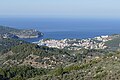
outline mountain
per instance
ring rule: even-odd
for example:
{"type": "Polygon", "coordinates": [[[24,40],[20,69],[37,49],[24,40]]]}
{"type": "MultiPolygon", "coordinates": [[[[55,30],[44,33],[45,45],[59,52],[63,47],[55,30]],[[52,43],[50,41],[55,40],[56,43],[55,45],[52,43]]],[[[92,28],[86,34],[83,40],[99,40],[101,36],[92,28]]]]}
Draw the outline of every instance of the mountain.
{"type": "Polygon", "coordinates": [[[37,38],[43,36],[43,33],[40,32],[36,30],[32,29],[27,30],[23,29],[16,29],[4,26],[0,26],[0,37],[7,38],[37,38]]]}

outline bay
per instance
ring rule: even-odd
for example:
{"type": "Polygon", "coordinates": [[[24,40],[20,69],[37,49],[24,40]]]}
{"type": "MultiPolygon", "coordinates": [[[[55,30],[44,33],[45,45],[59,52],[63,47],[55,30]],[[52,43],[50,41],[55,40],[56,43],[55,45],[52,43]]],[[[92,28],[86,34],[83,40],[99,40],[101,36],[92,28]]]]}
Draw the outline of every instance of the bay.
{"type": "Polygon", "coordinates": [[[23,39],[30,42],[32,42],[37,41],[41,39],[52,38],[52,39],[56,39],[73,38],[81,39],[86,38],[92,38],[97,36],[106,35],[116,34],[120,34],[120,19],[91,19],[71,18],[72,19],[66,18],[0,18],[0,25],[16,28],[21,29],[35,29],[40,31],[44,33],[44,36],[39,38],[31,39],[23,39]]]}

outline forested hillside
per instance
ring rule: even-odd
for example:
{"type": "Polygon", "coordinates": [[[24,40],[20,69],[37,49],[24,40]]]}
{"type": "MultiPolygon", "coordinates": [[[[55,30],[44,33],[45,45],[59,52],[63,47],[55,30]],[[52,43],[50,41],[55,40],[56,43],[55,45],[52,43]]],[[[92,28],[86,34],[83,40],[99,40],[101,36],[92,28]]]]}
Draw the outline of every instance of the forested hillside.
{"type": "Polygon", "coordinates": [[[111,80],[115,79],[118,80],[120,79],[119,75],[120,75],[119,70],[120,62],[119,64],[120,58],[120,52],[116,51],[115,52],[111,51],[103,50],[87,50],[83,49],[79,51],[75,51],[61,50],[54,48],[50,48],[43,46],[41,46],[41,47],[35,44],[32,44],[27,43],[12,47],[11,47],[8,52],[9,53],[4,53],[4,55],[0,55],[3,57],[0,57],[1,61],[3,59],[0,70],[0,74],[3,79],[18,80],[111,80]]]}
{"type": "Polygon", "coordinates": [[[0,74],[3,79],[18,80],[60,80],[101,80],[101,79],[104,80],[108,79],[110,80],[114,79],[114,78],[119,80],[119,66],[120,52],[116,52],[104,50],[88,50],[84,49],[77,51],[71,51],[63,49],[51,48],[49,48],[45,46],[39,46],[35,44],[25,43],[23,44],[18,44],[20,45],[10,47],[7,53],[1,54],[2,57],[0,57],[1,63],[0,74]]]}

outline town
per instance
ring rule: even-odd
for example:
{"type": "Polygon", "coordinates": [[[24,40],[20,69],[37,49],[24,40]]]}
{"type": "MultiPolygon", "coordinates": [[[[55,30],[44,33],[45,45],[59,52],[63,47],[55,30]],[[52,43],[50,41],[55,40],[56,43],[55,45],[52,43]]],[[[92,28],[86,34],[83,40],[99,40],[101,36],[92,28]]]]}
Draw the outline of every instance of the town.
{"type": "Polygon", "coordinates": [[[39,42],[34,42],[36,43],[40,46],[46,46],[54,48],[62,49],[75,50],[79,50],[83,48],[86,49],[106,49],[107,47],[105,44],[105,42],[109,41],[117,37],[119,37],[119,35],[113,35],[111,36],[107,35],[105,36],[101,36],[92,38],[84,39],[64,39],[60,40],[48,39],[45,40],[45,39],[40,40],[39,42]]]}

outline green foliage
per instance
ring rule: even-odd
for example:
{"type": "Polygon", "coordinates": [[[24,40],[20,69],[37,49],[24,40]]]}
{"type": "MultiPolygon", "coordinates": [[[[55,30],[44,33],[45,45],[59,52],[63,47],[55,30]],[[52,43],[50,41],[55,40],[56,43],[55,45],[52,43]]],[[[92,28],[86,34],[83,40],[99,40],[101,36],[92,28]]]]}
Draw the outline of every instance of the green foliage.
{"type": "Polygon", "coordinates": [[[54,70],[49,73],[54,76],[58,76],[63,74],[63,68],[64,67],[60,66],[54,70]]]}
{"type": "Polygon", "coordinates": [[[38,69],[39,68],[34,68],[30,66],[13,66],[15,67],[5,68],[0,68],[0,74],[4,76],[2,77],[6,77],[11,79],[12,80],[26,80],[28,78],[34,77],[38,75],[41,75],[46,74],[47,70],[45,69],[40,68],[38,69]]]}
{"type": "Polygon", "coordinates": [[[120,37],[118,37],[114,39],[106,42],[105,45],[108,46],[109,49],[116,50],[119,48],[120,48],[119,43],[120,45],[120,37]]]}
{"type": "Polygon", "coordinates": [[[96,73],[101,72],[103,71],[102,67],[99,66],[96,70],[96,73]]]}
{"type": "Polygon", "coordinates": [[[2,34],[12,32],[19,32],[21,30],[17,29],[16,29],[4,26],[0,26],[0,34],[2,34]]]}
{"type": "Polygon", "coordinates": [[[22,77],[18,75],[14,77],[9,80],[27,80],[23,78],[22,77]]]}
{"type": "Polygon", "coordinates": [[[9,48],[12,48],[10,47],[20,45],[26,43],[28,42],[26,42],[21,40],[8,38],[6,39],[0,39],[0,52],[3,53],[7,52],[9,48]]]}
{"type": "Polygon", "coordinates": [[[64,72],[69,72],[73,70],[79,70],[81,68],[80,65],[71,65],[69,66],[68,66],[64,68],[64,72]]]}
{"type": "Polygon", "coordinates": [[[108,73],[104,71],[102,72],[97,73],[94,77],[95,79],[102,80],[102,78],[104,78],[107,74],[108,73]]]}
{"type": "Polygon", "coordinates": [[[108,53],[107,54],[102,56],[98,58],[92,57],[94,58],[88,59],[86,57],[86,61],[81,63],[77,63],[77,62],[73,64],[61,68],[56,68],[56,69],[52,71],[54,72],[50,74],[58,74],[56,75],[52,75],[48,74],[44,76],[36,77],[35,76],[34,80],[53,80],[51,79],[60,80],[111,80],[115,79],[118,80],[120,79],[119,75],[120,77],[120,69],[119,71],[120,65],[119,61],[120,55],[117,51],[117,53],[108,53]],[[110,55],[112,54],[112,56],[110,55]],[[105,57],[107,58],[104,58],[105,57]]]}
{"type": "Polygon", "coordinates": [[[8,56],[7,57],[6,59],[8,60],[9,59],[18,60],[26,58],[28,55],[32,54],[43,57],[48,57],[54,55],[63,54],[67,54],[68,55],[67,51],[61,50],[54,48],[49,48],[45,46],[39,46],[35,44],[31,44],[27,43],[29,44],[24,44],[12,47],[11,50],[11,51],[16,54],[8,56]]]}

